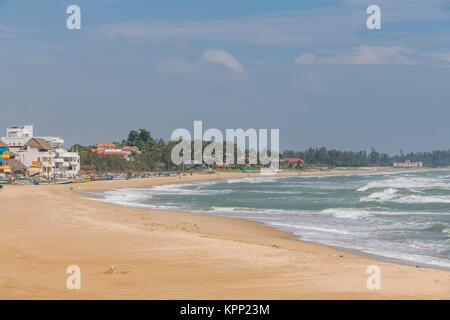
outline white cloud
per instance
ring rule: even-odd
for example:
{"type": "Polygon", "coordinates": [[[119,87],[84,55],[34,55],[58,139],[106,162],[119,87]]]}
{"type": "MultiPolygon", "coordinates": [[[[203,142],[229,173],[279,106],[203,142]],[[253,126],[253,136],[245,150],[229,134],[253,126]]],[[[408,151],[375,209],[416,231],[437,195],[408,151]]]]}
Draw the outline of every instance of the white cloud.
{"type": "Polygon", "coordinates": [[[319,61],[322,63],[337,64],[352,64],[375,65],[412,65],[419,64],[420,60],[415,52],[409,48],[397,46],[390,46],[388,47],[363,45],[358,47],[353,48],[351,53],[345,54],[330,58],[323,58],[319,61]]]}
{"type": "Polygon", "coordinates": [[[420,53],[406,47],[398,46],[375,46],[363,45],[358,47],[354,47],[350,52],[343,53],[332,56],[325,56],[319,57],[311,53],[304,53],[295,59],[295,64],[338,64],[361,65],[418,65],[450,62],[450,53],[442,53],[438,54],[434,53],[420,53]]]}
{"type": "Polygon", "coordinates": [[[223,65],[229,68],[235,72],[242,75],[245,74],[245,70],[241,64],[234,56],[227,52],[223,50],[215,49],[209,49],[204,52],[204,53],[202,57],[205,61],[222,64],[223,65]]]}

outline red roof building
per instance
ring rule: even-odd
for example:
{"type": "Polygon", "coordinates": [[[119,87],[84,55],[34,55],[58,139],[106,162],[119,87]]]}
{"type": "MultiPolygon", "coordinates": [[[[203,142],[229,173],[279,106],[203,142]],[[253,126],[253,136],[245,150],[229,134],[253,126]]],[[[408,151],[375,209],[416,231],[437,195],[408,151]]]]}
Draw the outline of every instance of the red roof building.
{"type": "Polygon", "coordinates": [[[304,161],[303,159],[299,158],[284,158],[284,161],[286,161],[290,163],[299,163],[297,162],[303,163],[304,161]]]}
{"type": "Polygon", "coordinates": [[[100,148],[103,149],[115,148],[118,146],[112,143],[108,143],[104,142],[102,143],[100,143],[94,146],[98,149],[100,148]]]}
{"type": "Polygon", "coordinates": [[[121,149],[127,151],[139,151],[139,148],[136,146],[124,146],[126,147],[122,147],[121,149]]]}

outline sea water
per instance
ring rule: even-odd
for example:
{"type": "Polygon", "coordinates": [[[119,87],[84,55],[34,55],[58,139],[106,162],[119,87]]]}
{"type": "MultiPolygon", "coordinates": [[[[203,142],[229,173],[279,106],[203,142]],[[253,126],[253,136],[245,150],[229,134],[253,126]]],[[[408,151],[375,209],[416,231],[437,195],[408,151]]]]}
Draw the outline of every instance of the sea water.
{"type": "Polygon", "coordinates": [[[150,188],[126,189],[104,192],[102,200],[122,205],[175,210],[184,210],[201,213],[244,218],[259,221],[278,229],[288,231],[296,235],[298,239],[356,251],[411,263],[450,269],[450,171],[408,171],[385,173],[283,177],[261,177],[234,179],[220,179],[213,181],[164,185],[150,188]]]}

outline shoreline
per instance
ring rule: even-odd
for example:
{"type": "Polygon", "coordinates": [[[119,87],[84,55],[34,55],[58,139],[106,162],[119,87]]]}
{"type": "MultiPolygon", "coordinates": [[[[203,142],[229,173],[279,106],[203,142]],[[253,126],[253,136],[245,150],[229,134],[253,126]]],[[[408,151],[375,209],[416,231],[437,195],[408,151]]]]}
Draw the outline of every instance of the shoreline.
{"type": "MultiPolygon", "coordinates": [[[[163,209],[145,208],[148,210],[154,210],[175,211],[190,214],[202,214],[256,222],[273,229],[290,234],[286,239],[319,245],[366,257],[378,261],[398,264],[406,266],[418,267],[437,270],[450,271],[450,268],[442,266],[407,260],[399,258],[395,258],[367,252],[360,250],[339,246],[335,246],[317,242],[302,239],[302,236],[281,229],[264,222],[243,217],[237,217],[211,213],[195,210],[191,211],[184,209],[163,209]]],[[[386,171],[381,170],[374,172],[371,171],[363,172],[352,171],[351,173],[341,173],[340,171],[326,174],[326,172],[317,172],[305,173],[301,176],[305,177],[326,176],[333,176],[337,175],[341,176],[352,175],[364,175],[394,173],[403,173],[429,171],[444,170],[448,171],[450,169],[415,169],[407,170],[397,169],[386,171]]],[[[89,192],[79,193],[92,198],[88,199],[103,201],[100,196],[93,195],[89,192]]],[[[298,177],[298,175],[289,173],[284,175],[278,175],[271,176],[281,178],[298,177]]],[[[218,178],[206,179],[209,181],[225,181],[231,178],[217,177],[218,178]]],[[[130,206],[113,203],[115,202],[104,201],[104,202],[119,206],[130,207],[140,207],[131,205],[130,206]]],[[[266,178],[267,176],[258,175],[250,178],[266,178]]],[[[201,183],[202,180],[193,180],[188,183],[201,183]]],[[[232,177],[236,179],[244,179],[249,177],[243,176],[245,177],[232,177]]],[[[184,184],[183,180],[177,183],[184,184]]],[[[95,190],[104,192],[106,190],[95,190]]],[[[121,188],[112,190],[118,190],[123,188],[121,188]]]]}
{"type": "MultiPolygon", "coordinates": [[[[178,176],[120,181],[102,181],[75,185],[41,186],[9,186],[0,193],[2,208],[0,215],[0,246],[5,249],[0,258],[0,299],[261,299],[450,299],[450,278],[447,270],[420,268],[380,261],[324,245],[289,239],[292,234],[272,228],[262,223],[241,218],[233,218],[186,212],[126,207],[83,198],[78,192],[146,187],[180,182],[178,176]],[[65,288],[66,266],[78,263],[83,273],[83,290],[69,290],[65,288]],[[380,266],[383,274],[383,290],[368,290],[366,268],[375,263],[380,266]]],[[[216,178],[242,178],[259,176],[259,174],[206,174],[182,177],[181,182],[208,180],[216,178]]],[[[330,172],[313,173],[322,175],[330,172]]]]}
{"type": "MultiPolygon", "coordinates": [[[[301,236],[270,225],[269,223],[250,219],[217,214],[205,212],[201,212],[201,210],[194,210],[192,211],[180,209],[156,209],[156,210],[173,211],[181,212],[189,214],[201,214],[238,219],[257,222],[272,229],[290,234],[287,239],[320,245],[373,259],[377,261],[394,263],[406,266],[418,267],[437,270],[450,271],[450,268],[432,264],[428,264],[421,262],[412,261],[399,258],[388,257],[378,254],[365,252],[361,250],[338,246],[335,246],[317,242],[304,240],[301,236]]],[[[405,170],[400,168],[386,171],[381,170],[360,172],[355,170],[350,170],[353,172],[345,172],[345,170],[334,171],[330,174],[325,171],[311,172],[306,172],[301,175],[301,177],[329,176],[364,175],[393,173],[401,173],[444,170],[447,171],[450,169],[435,169],[429,168],[405,170]]],[[[278,175],[271,176],[280,178],[299,177],[296,173],[291,172],[283,175],[278,175]]],[[[217,177],[218,178],[206,179],[209,181],[225,181],[231,178],[217,177]]],[[[96,197],[88,192],[79,194],[81,194],[92,197],[91,200],[97,200],[96,197]]],[[[250,178],[265,178],[269,176],[258,175],[250,178]]],[[[117,204],[113,202],[105,201],[104,202],[126,207],[126,205],[117,204]]],[[[236,179],[244,179],[249,177],[232,177],[236,179]]],[[[197,181],[193,179],[192,183],[201,183],[202,180],[197,181]]],[[[183,180],[177,183],[184,184],[183,180]]],[[[127,207],[140,207],[131,205],[127,207]]],[[[147,210],[155,210],[152,208],[147,208],[147,210]]],[[[118,190],[123,188],[121,188],[112,190],[118,190]]],[[[104,190],[96,190],[99,191],[106,191],[104,190]]]]}

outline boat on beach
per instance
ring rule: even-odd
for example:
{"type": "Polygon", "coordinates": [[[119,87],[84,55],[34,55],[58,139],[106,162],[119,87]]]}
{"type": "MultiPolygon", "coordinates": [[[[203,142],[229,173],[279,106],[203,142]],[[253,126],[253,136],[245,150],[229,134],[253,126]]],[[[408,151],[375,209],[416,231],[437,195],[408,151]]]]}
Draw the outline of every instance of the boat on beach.
{"type": "Polygon", "coordinates": [[[113,177],[96,177],[98,178],[93,178],[92,181],[104,181],[113,180],[113,177]]]}
{"type": "Polygon", "coordinates": [[[65,181],[59,181],[55,182],[55,184],[62,185],[66,184],[70,184],[74,182],[73,180],[67,180],[65,181]]]}
{"type": "Polygon", "coordinates": [[[73,180],[72,184],[73,183],[82,183],[89,182],[92,180],[90,179],[85,179],[81,180],[73,180]]]}

